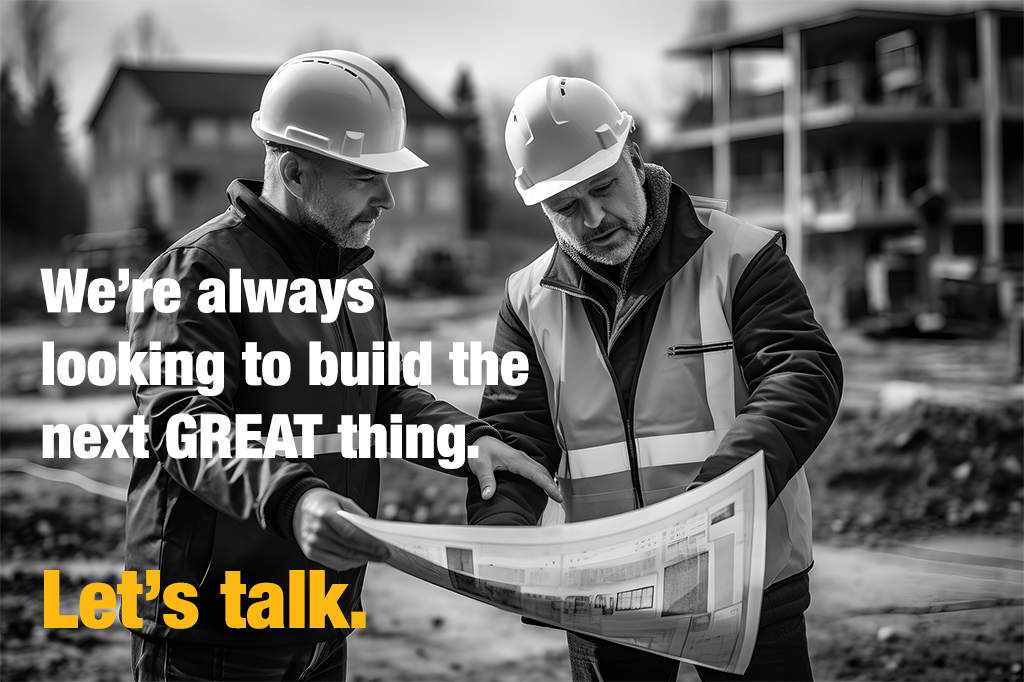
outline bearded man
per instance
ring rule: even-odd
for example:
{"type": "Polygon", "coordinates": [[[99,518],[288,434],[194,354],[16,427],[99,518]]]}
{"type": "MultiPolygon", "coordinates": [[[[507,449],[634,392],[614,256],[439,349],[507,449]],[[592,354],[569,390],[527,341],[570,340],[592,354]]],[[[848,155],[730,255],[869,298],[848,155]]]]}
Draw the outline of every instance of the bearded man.
{"type": "MultiPolygon", "coordinates": [[[[528,356],[531,371],[525,384],[486,386],[480,414],[511,443],[557,474],[566,501],[558,508],[541,493],[512,480],[487,501],[472,482],[468,504],[471,524],[518,525],[603,518],[656,503],[713,479],[760,450],[765,451],[768,510],[763,609],[756,646],[744,678],[698,667],[701,679],[811,680],[803,611],[808,607],[811,558],[810,497],[802,466],[823,438],[838,410],[842,381],[841,361],[815,318],[803,285],[784,251],[782,235],[728,216],[721,202],[691,198],[661,166],[644,163],[638,145],[629,139],[634,123],[597,84],[583,79],[550,76],[531,83],[516,99],[506,125],[506,148],[515,173],[515,185],[527,205],[541,204],[558,244],[508,279],[492,348],[500,356],[515,350],[528,356]]],[[[568,633],[573,680],[676,680],[678,661],[593,637],[568,633]]]]}
{"type": "MultiPolygon", "coordinates": [[[[148,290],[142,309],[127,311],[132,352],[148,351],[153,341],[164,351],[224,354],[223,390],[214,396],[187,377],[164,375],[163,384],[134,387],[134,397],[148,427],[149,458],[134,459],[128,493],[126,571],[159,571],[161,586],[182,582],[195,588],[191,611],[199,616],[189,627],[175,626],[182,600],[138,594],[132,609],[122,609],[122,622],[132,633],[133,676],[137,680],[206,679],[345,679],[347,628],[305,622],[305,605],[331,594],[345,618],[361,610],[360,593],[367,561],[386,559],[386,547],[339,516],[338,511],[375,515],[381,482],[379,460],[342,457],[338,427],[346,417],[369,415],[375,424],[389,425],[394,414],[405,424],[464,427],[466,442],[480,449],[462,474],[474,473],[488,498],[495,488],[494,469],[521,473],[560,499],[554,480],[536,462],[501,442],[495,429],[410,385],[309,386],[310,342],[318,342],[325,353],[372,352],[380,342],[389,353],[391,339],[382,293],[372,285],[373,308],[356,313],[344,306],[334,322],[321,321],[326,304],[318,299],[316,311],[205,311],[200,300],[210,281],[225,287],[235,269],[243,279],[298,280],[372,279],[363,264],[373,255],[367,244],[376,220],[395,205],[387,176],[427,165],[405,147],[406,116],[403,96],[393,78],[375,62],[357,53],[334,50],[300,55],[283,64],[268,82],[251,127],[267,147],[264,182],[236,180],[228,186],[228,210],[176,242],[154,261],[142,278],[172,278],[180,283],[181,301],[175,312],[160,312],[148,290]],[[250,439],[243,447],[257,450],[257,456],[236,451],[234,419],[242,414],[259,416],[264,429],[275,415],[288,415],[292,434],[302,433],[302,422],[315,422],[309,458],[259,457],[263,439],[250,439]],[[195,452],[180,453],[181,434],[204,436],[204,416],[230,420],[229,449],[206,459],[195,452]],[[252,343],[260,353],[283,352],[291,359],[288,381],[252,380],[242,360],[252,343]],[[251,586],[250,592],[232,596],[220,586],[229,582],[251,586]],[[271,624],[267,610],[288,614],[287,623],[271,624]],[[200,426],[176,431],[183,414],[200,426]],[[238,621],[248,613],[263,618],[262,625],[238,621]],[[284,595],[275,606],[271,594],[284,595]]],[[[434,458],[415,461],[433,466],[434,458]]]]}

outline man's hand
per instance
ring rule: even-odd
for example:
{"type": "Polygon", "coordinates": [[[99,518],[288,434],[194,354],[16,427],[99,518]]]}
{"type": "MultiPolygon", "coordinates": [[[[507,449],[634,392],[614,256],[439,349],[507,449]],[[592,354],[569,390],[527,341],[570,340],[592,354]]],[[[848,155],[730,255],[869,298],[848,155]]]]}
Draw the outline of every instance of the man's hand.
{"type": "Polygon", "coordinates": [[[382,561],[388,558],[389,550],[384,544],[356,527],[336,513],[341,510],[364,516],[369,516],[354,501],[326,488],[314,488],[301,495],[292,520],[293,533],[305,557],[336,570],[346,570],[358,567],[370,561],[382,561]]]}
{"type": "Polygon", "coordinates": [[[543,490],[552,499],[561,504],[563,498],[555,482],[548,473],[546,469],[523,453],[490,436],[482,436],[472,444],[478,447],[478,457],[467,459],[469,467],[479,480],[482,498],[486,500],[491,498],[496,488],[494,471],[508,471],[519,475],[530,480],[543,490]]]}

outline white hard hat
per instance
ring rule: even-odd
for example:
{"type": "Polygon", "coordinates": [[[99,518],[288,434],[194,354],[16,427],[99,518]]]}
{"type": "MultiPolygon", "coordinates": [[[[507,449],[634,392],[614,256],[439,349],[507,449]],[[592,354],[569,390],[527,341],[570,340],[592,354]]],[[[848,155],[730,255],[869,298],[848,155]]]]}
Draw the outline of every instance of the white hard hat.
{"type": "Polygon", "coordinates": [[[526,205],[534,205],[612,166],[617,162],[629,133],[634,128],[632,116],[619,109],[607,93],[597,85],[585,79],[553,76],[547,76],[531,83],[516,98],[505,128],[506,150],[516,173],[515,184],[526,205]]]}
{"type": "Polygon", "coordinates": [[[403,95],[393,77],[378,64],[365,56],[350,51],[328,50],[299,55],[282,64],[268,82],[263,94],[259,110],[253,114],[252,129],[263,140],[307,150],[379,172],[392,173],[424,167],[428,165],[405,147],[406,129],[406,112],[403,95]]]}

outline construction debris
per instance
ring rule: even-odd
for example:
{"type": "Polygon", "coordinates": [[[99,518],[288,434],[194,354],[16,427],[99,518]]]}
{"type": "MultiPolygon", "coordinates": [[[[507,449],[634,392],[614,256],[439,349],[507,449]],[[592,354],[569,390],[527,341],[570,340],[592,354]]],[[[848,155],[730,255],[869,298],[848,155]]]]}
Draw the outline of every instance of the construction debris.
{"type": "Polygon", "coordinates": [[[875,411],[836,423],[807,466],[814,501],[816,532],[825,537],[847,533],[905,535],[957,528],[1021,534],[1024,515],[1024,406],[1019,400],[986,405],[956,405],[920,400],[901,411],[875,411]]]}

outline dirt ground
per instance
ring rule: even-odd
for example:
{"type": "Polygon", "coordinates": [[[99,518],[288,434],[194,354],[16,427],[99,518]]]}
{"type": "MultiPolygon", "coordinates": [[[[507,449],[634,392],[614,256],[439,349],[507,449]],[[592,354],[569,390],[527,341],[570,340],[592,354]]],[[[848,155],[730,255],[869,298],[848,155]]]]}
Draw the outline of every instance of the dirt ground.
{"type": "MultiPolygon", "coordinates": [[[[807,617],[812,660],[817,679],[916,680],[1021,680],[1024,660],[1024,554],[1020,524],[965,517],[956,523],[890,527],[873,517],[870,524],[853,514],[846,526],[833,524],[842,516],[835,504],[858,505],[857,495],[832,495],[819,484],[814,490],[816,514],[832,515],[817,533],[812,605],[807,617]]],[[[117,625],[105,630],[46,630],[42,628],[42,570],[62,569],[62,613],[76,610],[71,596],[89,581],[116,581],[123,553],[123,502],[72,485],[22,473],[39,464],[39,423],[120,422],[132,407],[130,396],[116,391],[38,390],[39,342],[48,338],[67,348],[102,348],[121,338],[117,329],[22,326],[0,329],[0,559],[0,680],[130,680],[127,632],[117,625]]],[[[569,670],[562,632],[522,625],[517,617],[451,594],[380,565],[371,566],[364,599],[369,625],[351,641],[349,676],[350,680],[568,680],[569,670]]],[[[831,333],[845,363],[847,379],[842,424],[853,424],[861,415],[881,413],[925,392],[934,402],[973,406],[1022,401],[1024,387],[1009,372],[1006,339],[937,341],[870,339],[848,330],[831,333]]],[[[477,409],[479,389],[452,386],[447,354],[453,340],[479,340],[489,346],[497,300],[495,295],[475,299],[395,300],[388,303],[394,334],[403,344],[431,340],[434,348],[434,393],[470,411],[477,409]]],[[[460,522],[463,482],[407,464],[388,462],[380,512],[388,518],[460,522]]],[[[47,461],[49,469],[75,472],[122,490],[130,469],[125,461],[47,461]]],[[[694,670],[685,665],[679,679],[697,680],[694,670]]],[[[1021,472],[1003,474],[1019,485],[1021,472]]],[[[1007,459],[993,450],[995,462],[1007,459]]]]}

